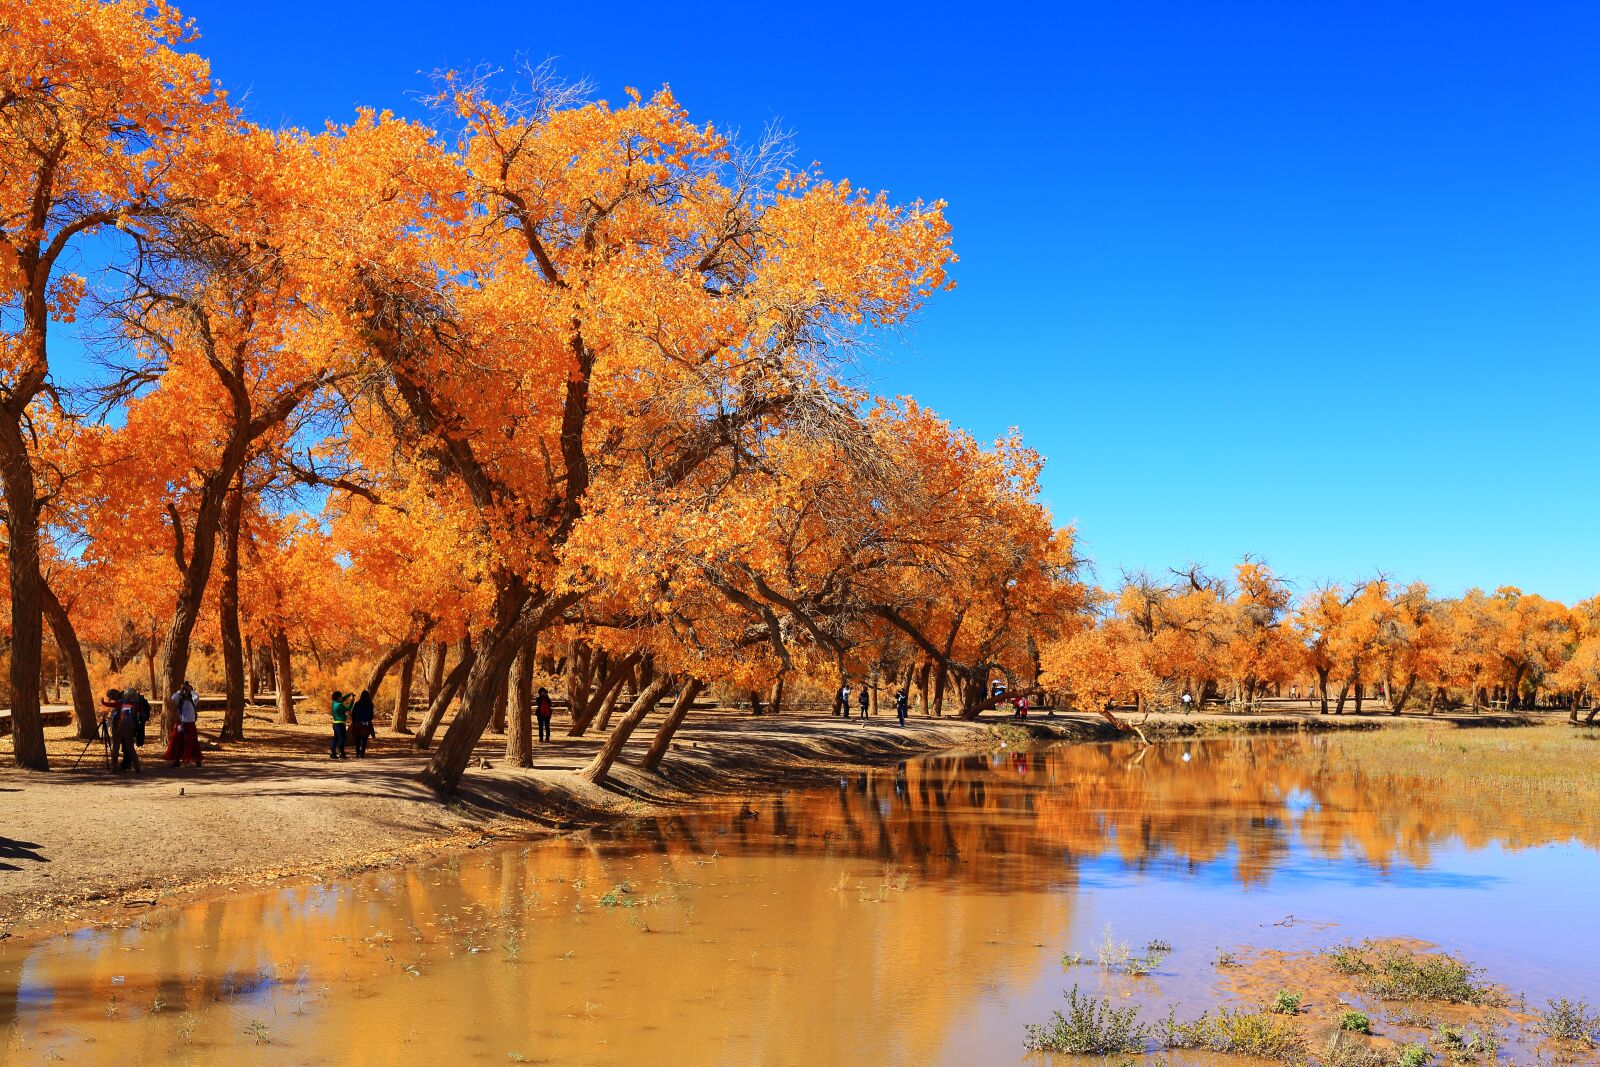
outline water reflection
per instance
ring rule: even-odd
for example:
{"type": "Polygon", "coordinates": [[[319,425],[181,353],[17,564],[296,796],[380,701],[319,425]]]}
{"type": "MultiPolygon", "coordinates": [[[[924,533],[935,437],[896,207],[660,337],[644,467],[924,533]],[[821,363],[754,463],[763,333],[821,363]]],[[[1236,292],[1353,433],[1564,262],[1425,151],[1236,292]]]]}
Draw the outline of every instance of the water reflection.
{"type": "MultiPolygon", "coordinates": [[[[1108,919],[1132,935],[1157,915],[1162,935],[1203,947],[1258,938],[1266,919],[1314,908],[1336,915],[1403,917],[1421,937],[1471,928],[1483,887],[1547,917],[1584,906],[1580,889],[1600,873],[1592,814],[1488,794],[1468,771],[1394,769],[1366,739],[1270,737],[1158,746],[1076,746],[930,759],[842,777],[831,786],[712,806],[531,846],[488,848],[456,860],[329,884],[247,894],[154,915],[134,929],[89,931],[31,946],[0,947],[0,1026],[6,1063],[411,1064],[419,1057],[488,1062],[790,1064],[1021,1062],[1020,1022],[1040,1019],[1060,996],[1062,948],[1087,946],[1108,919]]],[[[1562,938],[1516,930],[1518,957],[1560,972],[1562,938]]]]}

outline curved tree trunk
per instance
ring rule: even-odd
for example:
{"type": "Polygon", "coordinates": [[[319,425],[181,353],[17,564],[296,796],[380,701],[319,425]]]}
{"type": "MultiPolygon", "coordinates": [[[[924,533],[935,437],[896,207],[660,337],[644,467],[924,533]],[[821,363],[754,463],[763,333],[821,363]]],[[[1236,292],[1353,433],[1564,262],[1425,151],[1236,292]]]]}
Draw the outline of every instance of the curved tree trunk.
{"type": "Polygon", "coordinates": [[[1417,675],[1414,671],[1408,675],[1399,695],[1392,705],[1391,712],[1395,715],[1401,715],[1410,698],[1417,680],[1417,675]]]}
{"type": "Polygon", "coordinates": [[[574,720],[567,734],[572,737],[580,737],[584,735],[605,703],[611,699],[615,690],[623,684],[631,673],[639,658],[638,653],[634,653],[612,666],[598,690],[593,690],[585,705],[575,705],[570,709],[574,720]]]}
{"type": "Polygon", "coordinates": [[[634,731],[654,707],[657,701],[670,685],[670,677],[664,673],[655,676],[634,701],[625,715],[621,718],[589,765],[580,773],[586,779],[597,784],[604,783],[611,768],[634,731]]]}
{"type": "Polygon", "coordinates": [[[361,688],[372,697],[376,697],[389,671],[396,665],[414,656],[418,646],[418,641],[407,639],[392,646],[374,665],[361,688]]]}
{"type": "Polygon", "coordinates": [[[418,650],[414,648],[411,653],[401,662],[398,683],[398,690],[392,715],[391,728],[393,732],[402,734],[410,732],[408,718],[415,669],[418,657],[418,650]]]}
{"type": "Polygon", "coordinates": [[[491,717],[495,698],[503,686],[513,658],[533,641],[546,625],[578,600],[577,594],[547,595],[532,595],[514,581],[498,588],[494,626],[483,637],[479,653],[464,686],[465,707],[452,723],[419,780],[441,793],[453,793],[472,758],[475,747],[491,717]]]}
{"type": "Polygon", "coordinates": [[[477,658],[470,634],[463,636],[458,643],[460,651],[460,659],[454,668],[442,678],[439,690],[430,703],[422,724],[413,740],[413,747],[420,751],[426,750],[431,746],[433,738],[451,702],[463,685],[477,658]]]}
{"type": "Polygon", "coordinates": [[[223,551],[222,583],[219,592],[219,610],[220,644],[225,676],[225,709],[219,739],[225,741],[241,741],[244,736],[244,713],[246,701],[244,653],[239,621],[239,542],[242,518],[242,490],[237,487],[226,498],[222,525],[223,551]]]}
{"type": "Polygon", "coordinates": [[[81,740],[92,740],[98,735],[98,717],[84,655],[68,613],[46,581],[41,581],[40,590],[45,616],[48,620],[59,651],[67,659],[77,737],[81,740]]]}
{"type": "Polygon", "coordinates": [[[645,755],[638,765],[643,769],[652,773],[658,771],[673,737],[688,714],[695,700],[704,687],[703,682],[690,678],[684,683],[664,721],[658,729],[645,755]]]}
{"type": "Polygon", "coordinates": [[[272,637],[273,668],[279,724],[297,724],[294,702],[294,689],[291,648],[286,631],[280,627],[274,630],[272,637]]]}

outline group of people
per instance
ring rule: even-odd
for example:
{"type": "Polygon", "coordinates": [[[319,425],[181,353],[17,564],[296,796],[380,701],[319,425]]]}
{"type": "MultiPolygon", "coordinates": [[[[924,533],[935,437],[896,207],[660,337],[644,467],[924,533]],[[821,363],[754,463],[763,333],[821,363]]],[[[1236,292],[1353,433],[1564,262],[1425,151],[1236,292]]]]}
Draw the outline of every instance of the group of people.
{"type": "MultiPolygon", "coordinates": [[[[853,691],[847,682],[838,690],[832,715],[849,718],[853,691]]],[[[894,706],[899,725],[905,725],[909,709],[909,691],[903,687],[894,694],[894,706]]],[[[868,719],[871,702],[871,688],[864,682],[855,693],[860,719],[864,721],[868,719]]]]}
{"type": "Polygon", "coordinates": [[[358,695],[336,691],[331,694],[332,737],[330,747],[330,759],[347,759],[347,735],[353,734],[357,759],[366,756],[368,743],[374,733],[374,707],[370,692],[364,690],[358,695]]]}
{"type": "MultiPolygon", "coordinates": [[[[108,758],[113,772],[142,771],[138,750],[145,744],[152,705],[135,685],[119,689],[108,689],[101,705],[108,709],[100,724],[101,733],[108,745],[108,758]]],[[[175,714],[175,721],[164,757],[175,767],[186,761],[200,767],[202,759],[197,730],[198,703],[191,683],[187,679],[168,701],[175,714]]]]}

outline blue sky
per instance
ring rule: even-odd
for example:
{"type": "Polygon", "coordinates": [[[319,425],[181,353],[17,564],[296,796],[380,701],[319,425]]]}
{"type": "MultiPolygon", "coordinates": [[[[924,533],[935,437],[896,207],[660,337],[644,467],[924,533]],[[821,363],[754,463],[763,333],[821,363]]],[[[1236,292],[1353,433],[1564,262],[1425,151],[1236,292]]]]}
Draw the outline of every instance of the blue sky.
{"type": "Polygon", "coordinates": [[[1443,592],[1507,583],[1569,599],[1599,592],[1600,306],[1600,65],[1594,62],[1600,7],[1577,3],[1067,3],[1059,5],[561,5],[490,2],[438,4],[189,0],[217,76],[246,97],[255,120],[315,125],[365,104],[413,113],[428,70],[556,56],[563,75],[590,78],[604,98],[669,83],[694,117],[754,132],[774,118],[796,133],[799,158],[901,198],[945,198],[956,229],[959,289],[938,299],[868,370],[877,389],[911,393],[985,438],[1016,424],[1048,459],[1047,497],[1059,521],[1073,521],[1104,582],[1124,568],[1199,561],[1221,569],[1250,551],[1303,585],[1372,574],[1428,580],[1443,592]]]}

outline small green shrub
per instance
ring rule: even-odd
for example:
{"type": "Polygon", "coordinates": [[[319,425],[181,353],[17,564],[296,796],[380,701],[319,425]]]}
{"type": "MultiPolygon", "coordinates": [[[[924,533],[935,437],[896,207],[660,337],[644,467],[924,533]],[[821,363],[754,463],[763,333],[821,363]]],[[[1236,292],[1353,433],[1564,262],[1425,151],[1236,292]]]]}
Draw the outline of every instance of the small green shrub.
{"type": "Polygon", "coordinates": [[[1395,1062],[1398,1067],[1424,1067],[1429,1062],[1430,1056],[1426,1046],[1415,1044],[1407,1044],[1400,1048],[1395,1062]]]}
{"type": "Polygon", "coordinates": [[[1280,1015],[1296,1015],[1300,1014],[1303,997],[1302,993],[1279,990],[1275,995],[1271,1005],[1271,1011],[1280,1015]]]}
{"type": "Polygon", "coordinates": [[[619,907],[625,908],[642,907],[645,902],[634,896],[634,890],[631,884],[623,883],[615,886],[610,891],[596,899],[600,907],[614,908],[619,907]]]}
{"type": "Polygon", "coordinates": [[[1434,1001],[1478,1005],[1494,1003],[1499,999],[1492,986],[1483,980],[1481,970],[1447,954],[1423,954],[1401,949],[1375,948],[1370,942],[1357,945],[1347,943],[1330,950],[1326,955],[1335,971],[1364,979],[1364,990],[1380,999],[1395,1001],[1434,1001]]]}
{"type": "Polygon", "coordinates": [[[1485,1057],[1493,1057],[1498,1047],[1494,1038],[1474,1029],[1444,1023],[1439,1028],[1437,1034],[1438,1043],[1448,1059],[1454,1063],[1470,1063],[1485,1057]]]}
{"type": "Polygon", "coordinates": [[[1380,999],[1438,1001],[1461,1004],[1484,1004],[1495,1000],[1492,988],[1482,980],[1478,969],[1448,955],[1425,955],[1397,952],[1380,955],[1370,981],[1370,991],[1380,999]]]}
{"type": "Polygon", "coordinates": [[[1081,954],[1076,952],[1068,952],[1063,955],[1061,959],[1061,965],[1065,968],[1080,966],[1089,962],[1087,958],[1081,954]]]}
{"type": "Polygon", "coordinates": [[[1250,1012],[1221,1010],[1216,1013],[1204,1013],[1192,1022],[1180,1023],[1170,1016],[1165,1023],[1161,1041],[1168,1049],[1193,1049],[1236,1054],[1283,1061],[1298,1061],[1305,1051],[1305,1039],[1296,1027],[1280,1016],[1263,1011],[1250,1012]]]}
{"type": "Polygon", "coordinates": [[[1370,1019],[1366,1013],[1356,1010],[1348,1010],[1342,1013],[1338,1021],[1338,1026],[1341,1031],[1356,1033],[1368,1034],[1372,1033],[1370,1019]]]}
{"type": "Polygon", "coordinates": [[[1138,1021],[1139,1008],[1113,1008],[1108,999],[1083,996],[1076,985],[1066,995],[1067,1011],[1055,1010],[1045,1025],[1030,1024],[1025,1027],[1025,1045],[1027,1050],[1080,1055],[1099,1055],[1143,1052],[1150,1035],[1149,1028],[1138,1021]]]}
{"type": "Polygon", "coordinates": [[[1363,975],[1371,973],[1372,967],[1368,953],[1368,947],[1365,943],[1359,946],[1348,942],[1328,950],[1327,955],[1333,968],[1339,973],[1347,975],[1363,975]]]}
{"type": "Polygon", "coordinates": [[[1221,968],[1241,966],[1241,964],[1236,954],[1218,947],[1215,951],[1213,960],[1214,966],[1221,968]]]}
{"type": "Polygon", "coordinates": [[[1551,1038],[1577,1042],[1592,1046],[1600,1044],[1600,1016],[1592,1012],[1587,1002],[1582,999],[1575,1001],[1563,997],[1550,1000],[1547,1008],[1539,1013],[1538,1027],[1551,1038]]]}
{"type": "Polygon", "coordinates": [[[1322,1054],[1313,1060],[1316,1067],[1393,1067],[1392,1063],[1381,1053],[1364,1042],[1351,1037],[1346,1032],[1336,1031],[1322,1054]]]}
{"type": "Polygon", "coordinates": [[[1169,942],[1163,939],[1154,939],[1147,944],[1146,949],[1147,953],[1153,955],[1165,955],[1169,954],[1173,951],[1172,946],[1169,942]]]}

